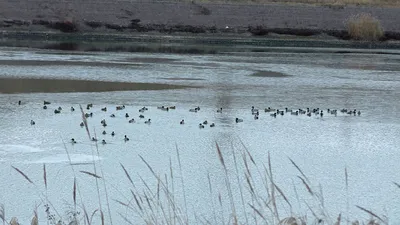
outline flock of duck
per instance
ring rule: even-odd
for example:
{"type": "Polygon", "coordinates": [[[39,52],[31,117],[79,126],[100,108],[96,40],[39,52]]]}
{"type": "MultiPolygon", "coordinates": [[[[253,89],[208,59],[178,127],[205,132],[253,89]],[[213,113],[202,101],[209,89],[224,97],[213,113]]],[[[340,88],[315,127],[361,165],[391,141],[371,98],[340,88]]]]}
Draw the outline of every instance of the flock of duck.
{"type": "MultiPolygon", "coordinates": [[[[339,110],[335,109],[328,109],[324,110],[319,108],[291,109],[287,108],[281,109],[276,109],[269,107],[262,110],[255,108],[253,105],[250,110],[251,114],[255,120],[258,120],[260,115],[260,111],[264,111],[264,113],[269,113],[270,116],[274,118],[284,116],[284,115],[301,116],[303,115],[308,117],[315,116],[323,118],[325,114],[336,116],[340,113],[345,115],[356,116],[361,116],[361,110],[351,109],[346,109],[344,108],[339,110]]],[[[215,123],[210,123],[206,120],[198,124],[200,129],[202,129],[209,125],[209,127],[215,127],[215,123]]],[[[85,127],[85,120],[89,118],[93,117],[93,112],[88,112],[83,114],[85,118],[80,124],[80,127],[85,127]]],[[[156,108],[165,112],[166,111],[175,110],[177,106],[160,106],[156,108]]],[[[149,110],[146,106],[139,109],[140,116],[139,114],[138,119],[145,119],[144,113],[149,110]]],[[[125,118],[129,119],[127,123],[134,123],[137,121],[130,116],[128,112],[125,113],[125,118]]],[[[193,108],[189,109],[189,113],[190,112],[196,113],[200,111],[200,106],[193,108]]],[[[126,109],[125,105],[120,105],[115,107],[116,111],[120,111],[126,109]]],[[[43,109],[47,110],[51,102],[45,101],[43,103],[43,109]]],[[[62,107],[57,107],[59,108],[54,109],[54,114],[59,114],[63,111],[62,107]]],[[[104,118],[100,122],[103,127],[107,127],[107,122],[104,118]]],[[[243,122],[243,119],[239,118],[235,118],[234,122],[239,123],[243,122]]],[[[85,109],[90,110],[93,106],[93,104],[87,104],[85,109]]],[[[145,120],[144,123],[150,125],[151,123],[151,118],[145,120]]],[[[216,113],[223,113],[223,108],[216,109],[216,113]]],[[[124,140],[125,142],[129,141],[128,135],[124,135],[124,140]]],[[[70,140],[72,144],[76,144],[78,142],[73,138],[70,140]]],[[[100,111],[107,112],[107,107],[103,107],[100,111]]],[[[184,126],[185,120],[183,118],[179,123],[184,126]]],[[[110,114],[110,118],[115,118],[116,116],[114,113],[110,114]]],[[[113,138],[116,134],[113,130],[110,134],[113,138]]],[[[99,140],[93,136],[92,141],[96,142],[99,140]]],[[[71,112],[75,111],[75,108],[71,106],[70,110],[71,112]]],[[[34,120],[31,120],[30,124],[32,125],[36,124],[34,120]]],[[[103,144],[108,144],[104,139],[100,142],[103,144]]],[[[102,133],[104,136],[108,133],[104,130],[102,133]]],[[[21,100],[17,103],[21,106],[21,100]]]]}

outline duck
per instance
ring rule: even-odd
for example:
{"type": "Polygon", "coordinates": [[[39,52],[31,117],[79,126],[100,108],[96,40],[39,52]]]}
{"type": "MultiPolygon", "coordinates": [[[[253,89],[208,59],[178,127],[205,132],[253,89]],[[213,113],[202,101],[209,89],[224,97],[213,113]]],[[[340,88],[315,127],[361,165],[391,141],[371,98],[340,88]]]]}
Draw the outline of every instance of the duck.
{"type": "Polygon", "coordinates": [[[269,115],[273,117],[276,118],[277,114],[278,113],[273,113],[269,115]]]}
{"type": "Polygon", "coordinates": [[[197,112],[198,111],[197,108],[193,108],[195,109],[189,109],[189,112],[197,112]]]}
{"type": "Polygon", "coordinates": [[[182,125],[185,123],[183,119],[180,121],[181,126],[182,125]]]}
{"type": "Polygon", "coordinates": [[[210,127],[215,127],[215,125],[216,124],[212,123],[211,122],[210,127]]]}
{"type": "Polygon", "coordinates": [[[200,129],[204,128],[204,125],[200,123],[199,126],[200,129]]]}
{"type": "Polygon", "coordinates": [[[175,110],[176,108],[176,106],[170,106],[169,109],[175,110]]]}
{"type": "Polygon", "coordinates": [[[165,107],[160,110],[164,111],[169,111],[169,107],[165,107]]]}
{"type": "Polygon", "coordinates": [[[124,136],[124,140],[125,142],[130,140],[129,139],[127,136],[127,135],[124,136]]]}
{"type": "Polygon", "coordinates": [[[162,109],[166,106],[158,106],[157,109],[162,109]]]}
{"type": "Polygon", "coordinates": [[[71,106],[71,112],[75,111],[74,107],[71,106]]]}
{"type": "Polygon", "coordinates": [[[217,113],[222,113],[222,108],[218,109],[217,108],[217,113]]]}
{"type": "Polygon", "coordinates": [[[131,123],[134,123],[135,121],[133,118],[127,122],[131,123]]]}
{"type": "Polygon", "coordinates": [[[323,117],[323,111],[320,112],[320,117],[323,117]]]}
{"type": "Polygon", "coordinates": [[[200,107],[199,106],[195,108],[197,111],[200,111],[200,107]]]}
{"type": "Polygon", "coordinates": [[[60,112],[62,109],[62,107],[59,106],[58,109],[60,112]]]}
{"type": "Polygon", "coordinates": [[[236,123],[243,122],[243,119],[236,118],[235,121],[236,123]]]}
{"type": "Polygon", "coordinates": [[[44,104],[43,109],[47,109],[47,106],[45,105],[44,104]]]}
{"type": "Polygon", "coordinates": [[[101,119],[101,124],[105,124],[106,122],[106,120],[104,118],[102,121],[101,119]]]}
{"type": "Polygon", "coordinates": [[[115,136],[115,132],[113,131],[112,130],[111,136],[115,136]]]}
{"type": "Polygon", "coordinates": [[[99,141],[94,137],[93,136],[91,140],[95,142],[99,141]]]}
{"type": "Polygon", "coordinates": [[[107,125],[107,123],[105,122],[101,125],[104,127],[108,126],[107,125]]]}
{"type": "Polygon", "coordinates": [[[30,123],[31,125],[35,125],[35,121],[31,120],[30,123]]]}
{"type": "Polygon", "coordinates": [[[116,106],[116,110],[120,110],[125,109],[125,106],[123,105],[121,106],[116,106]]]}
{"type": "Polygon", "coordinates": [[[149,120],[145,121],[145,124],[150,124],[151,123],[151,119],[147,119],[149,120]]]}
{"type": "Polygon", "coordinates": [[[57,114],[61,113],[61,111],[56,109],[55,108],[54,113],[57,114]]]}
{"type": "Polygon", "coordinates": [[[125,115],[125,118],[128,118],[129,116],[129,114],[127,112],[125,115]]]}
{"type": "Polygon", "coordinates": [[[266,112],[272,112],[276,110],[274,109],[273,109],[270,107],[266,108],[263,110],[266,112]]]}
{"type": "Polygon", "coordinates": [[[44,105],[48,105],[52,103],[48,101],[44,101],[44,105]]]}
{"type": "Polygon", "coordinates": [[[144,118],[144,115],[139,115],[139,118],[144,118]]]}
{"type": "Polygon", "coordinates": [[[115,114],[111,114],[110,116],[111,118],[115,118],[115,114]]]}
{"type": "Polygon", "coordinates": [[[93,104],[91,103],[86,105],[88,106],[86,107],[88,111],[92,106],[93,108],[93,104]]]}
{"type": "Polygon", "coordinates": [[[294,111],[294,113],[292,110],[291,115],[298,115],[300,113],[298,111],[294,111]]]}
{"type": "Polygon", "coordinates": [[[145,111],[142,107],[140,110],[139,108],[139,112],[142,113],[145,111]]]}
{"type": "Polygon", "coordinates": [[[107,111],[107,107],[103,107],[105,108],[101,108],[101,112],[102,111],[106,112],[107,111]]]}
{"type": "Polygon", "coordinates": [[[71,138],[71,142],[72,144],[76,144],[77,143],[74,138],[71,138]]]}
{"type": "Polygon", "coordinates": [[[21,105],[22,103],[20,99],[18,102],[18,105],[21,105]]]}
{"type": "Polygon", "coordinates": [[[361,115],[361,111],[359,111],[357,113],[359,117],[361,115]]]}
{"type": "Polygon", "coordinates": [[[255,114],[257,115],[254,115],[254,119],[257,120],[259,119],[259,115],[255,114]]]}
{"type": "Polygon", "coordinates": [[[253,105],[251,108],[251,112],[254,113],[259,111],[260,110],[256,109],[253,105]]]}
{"type": "Polygon", "coordinates": [[[105,130],[101,133],[104,135],[106,135],[106,131],[105,130]]]}
{"type": "Polygon", "coordinates": [[[205,125],[209,124],[208,123],[208,121],[206,120],[202,123],[205,125]]]}
{"type": "Polygon", "coordinates": [[[102,143],[104,146],[106,143],[106,142],[103,138],[102,143]]]}
{"type": "Polygon", "coordinates": [[[84,122],[81,122],[80,125],[82,127],[84,127],[84,122]]]}

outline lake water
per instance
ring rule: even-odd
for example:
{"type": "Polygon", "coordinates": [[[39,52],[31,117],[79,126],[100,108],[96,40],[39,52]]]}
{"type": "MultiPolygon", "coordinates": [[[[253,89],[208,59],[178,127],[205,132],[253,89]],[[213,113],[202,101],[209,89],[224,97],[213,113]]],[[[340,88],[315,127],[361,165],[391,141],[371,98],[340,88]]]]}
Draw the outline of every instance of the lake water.
{"type": "MultiPolygon", "coordinates": [[[[97,52],[68,52],[19,48],[2,48],[0,52],[0,77],[67,79],[159,83],[195,86],[191,88],[150,91],[127,91],[84,93],[36,93],[0,94],[0,203],[4,205],[7,219],[16,215],[23,224],[28,224],[36,205],[43,225],[46,221],[43,199],[49,199],[61,216],[66,217],[73,208],[73,183],[76,175],[78,185],[77,210],[83,215],[82,202],[89,214],[99,208],[99,194],[106,221],[110,221],[105,204],[107,191],[112,215],[113,224],[129,224],[123,218],[127,218],[135,224],[144,224],[142,218],[114,200],[129,203],[137,209],[130,191],[132,187],[120,165],[124,165],[129,172],[145,205],[145,194],[157,200],[157,188],[163,188],[142,160],[141,156],[168,187],[181,214],[188,215],[190,223],[228,223],[231,211],[224,171],[218,157],[216,142],[220,146],[231,184],[233,198],[240,222],[252,224],[264,222],[248,204],[255,206],[265,217],[272,214],[266,206],[255,202],[245,178],[244,154],[249,164],[258,198],[268,201],[268,193],[264,187],[263,163],[268,168],[268,153],[270,154],[274,181],[291,203],[292,211],[278,192],[277,201],[280,219],[289,216],[307,216],[309,223],[315,220],[310,208],[320,217],[327,221],[334,221],[341,212],[343,222],[345,218],[364,220],[371,217],[355,205],[368,209],[395,225],[400,219],[400,189],[392,183],[400,181],[400,116],[400,52],[357,51],[344,53],[336,49],[291,52],[287,49],[269,49],[265,51],[250,52],[234,50],[202,55],[187,54],[127,53],[97,52]],[[295,109],[318,108],[324,110],[324,116],[286,115],[275,118],[264,112],[265,107],[295,109]],[[86,112],[93,112],[94,116],[88,119],[90,134],[106,140],[107,145],[98,144],[98,154],[94,142],[90,141],[84,127],[79,127],[83,117],[79,111],[80,103],[86,112]],[[288,159],[293,160],[303,171],[313,192],[323,193],[323,204],[310,195],[299,176],[303,176],[288,159]],[[361,116],[346,115],[340,112],[335,116],[327,113],[327,108],[361,110],[361,116]],[[99,192],[94,177],[78,171],[94,172],[92,162],[96,163],[97,174],[104,177],[98,180],[99,192]],[[30,185],[12,166],[24,172],[35,183],[30,185]],[[259,119],[255,120],[251,112],[251,105],[260,109],[259,119]],[[215,123],[215,127],[198,128],[204,120],[215,123]],[[47,165],[47,192],[43,180],[43,164],[47,165]],[[162,111],[157,106],[176,106],[176,110],[162,111]],[[246,148],[255,160],[257,167],[248,159],[246,148]],[[42,109],[44,100],[51,102],[47,110],[42,109]],[[188,111],[198,105],[201,109],[196,113],[188,111]],[[63,108],[59,115],[52,112],[59,106],[63,108]],[[124,110],[116,111],[116,105],[126,105],[124,110]],[[103,128],[100,121],[106,119],[108,126],[103,128]],[[137,111],[144,106],[149,108],[143,113],[137,111]],[[346,189],[345,168],[348,175],[348,186],[346,189]],[[93,103],[93,108],[86,110],[87,103],[93,103]],[[242,123],[235,123],[236,117],[243,119],[242,123]],[[69,142],[72,137],[78,142],[73,145],[69,142]],[[210,194],[208,175],[213,188],[210,194]],[[175,150],[179,150],[181,167],[175,150]],[[151,124],[143,123],[151,117],[151,124]],[[136,123],[127,123],[133,117],[136,123]],[[245,197],[242,203],[240,189],[245,197]],[[33,126],[29,125],[31,120],[37,123],[33,126]],[[125,143],[124,135],[131,139],[125,143]],[[109,134],[113,131],[117,134],[113,137],[109,134]],[[184,118],[185,125],[178,123],[184,118]],[[130,118],[125,118],[125,113],[129,113],[130,118]],[[77,110],[71,112],[71,105],[77,110]],[[222,113],[216,113],[222,107],[222,113]],[[105,192],[103,179],[107,188],[105,192]]],[[[171,216],[172,207],[163,197],[164,207],[159,207],[154,214],[162,218],[171,216]]],[[[166,223],[160,218],[157,223],[166,223]]]]}

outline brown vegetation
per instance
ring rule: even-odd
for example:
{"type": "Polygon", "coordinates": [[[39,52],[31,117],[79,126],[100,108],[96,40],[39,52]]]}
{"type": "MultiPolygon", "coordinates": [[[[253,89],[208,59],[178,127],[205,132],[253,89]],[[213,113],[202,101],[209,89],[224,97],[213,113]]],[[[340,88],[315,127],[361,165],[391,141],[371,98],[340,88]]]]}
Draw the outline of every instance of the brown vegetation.
{"type": "Polygon", "coordinates": [[[369,14],[363,13],[362,14],[358,14],[350,18],[347,23],[348,32],[351,38],[357,40],[371,41],[375,41],[379,40],[383,37],[384,33],[379,20],[378,20],[369,14]]]}

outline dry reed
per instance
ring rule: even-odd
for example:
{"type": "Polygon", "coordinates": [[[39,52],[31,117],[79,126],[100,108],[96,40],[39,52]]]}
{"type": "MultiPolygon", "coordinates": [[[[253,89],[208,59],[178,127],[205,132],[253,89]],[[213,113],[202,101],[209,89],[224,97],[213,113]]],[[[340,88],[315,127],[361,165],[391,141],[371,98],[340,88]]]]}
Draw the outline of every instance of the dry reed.
{"type": "Polygon", "coordinates": [[[352,39],[364,41],[377,41],[381,39],[384,35],[384,32],[379,20],[375,18],[370,14],[365,13],[361,13],[353,16],[347,21],[347,29],[349,34],[352,39]]]}

